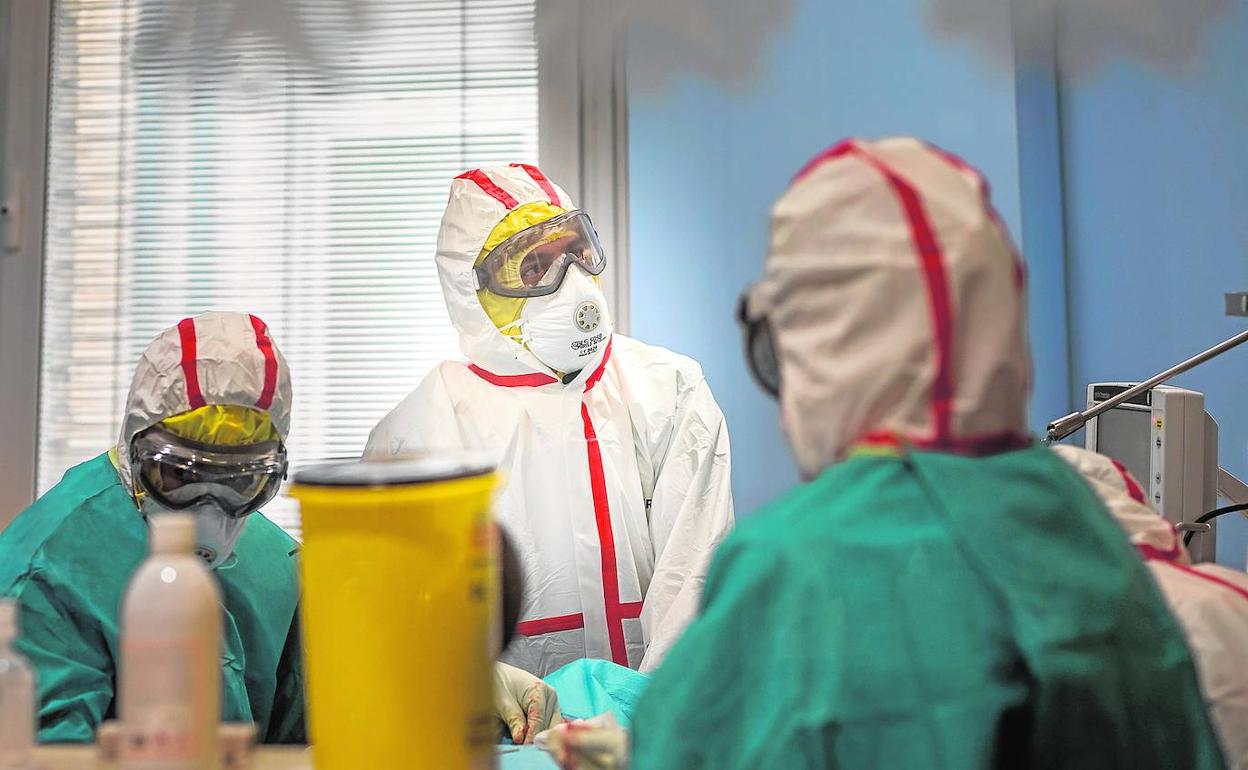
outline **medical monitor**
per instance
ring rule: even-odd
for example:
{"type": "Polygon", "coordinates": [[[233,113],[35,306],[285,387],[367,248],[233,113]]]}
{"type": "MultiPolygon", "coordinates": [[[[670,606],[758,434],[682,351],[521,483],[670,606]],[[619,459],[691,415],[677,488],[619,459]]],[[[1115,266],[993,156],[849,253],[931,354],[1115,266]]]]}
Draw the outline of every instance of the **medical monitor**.
{"type": "MultiPolygon", "coordinates": [[[[1217,448],[1218,426],[1205,411],[1203,393],[1170,386],[1159,386],[1108,411],[1087,423],[1086,447],[1121,462],[1142,485],[1151,505],[1174,523],[1194,523],[1198,517],[1215,508],[1218,465],[1217,448]]],[[[1087,399],[1089,408],[1130,388],[1133,383],[1093,383],[1088,386],[1087,399]]],[[[1215,532],[1193,537],[1190,548],[1194,561],[1212,561],[1214,557],[1215,532]]]]}

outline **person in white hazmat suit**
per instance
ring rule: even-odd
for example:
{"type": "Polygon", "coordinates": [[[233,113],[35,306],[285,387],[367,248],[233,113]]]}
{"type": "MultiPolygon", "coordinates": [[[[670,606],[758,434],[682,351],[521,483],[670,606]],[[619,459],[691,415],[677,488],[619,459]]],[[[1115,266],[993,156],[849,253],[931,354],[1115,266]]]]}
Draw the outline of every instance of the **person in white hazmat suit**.
{"type": "Polygon", "coordinates": [[[1229,766],[1235,770],[1248,770],[1248,574],[1214,564],[1193,565],[1174,526],[1149,506],[1142,487],[1121,464],[1108,457],[1071,445],[1059,445],[1053,449],[1082,475],[1124,530],[1148,565],[1169,606],[1184,631],[1194,657],[1203,694],[1221,742],[1229,766]]]}
{"type": "Polygon", "coordinates": [[[611,315],[599,282],[606,258],[588,216],[535,166],[516,164],[470,170],[453,180],[438,239],[436,261],[448,310],[467,360],[443,362],[373,429],[364,455],[369,459],[443,448],[493,451],[506,477],[494,508],[519,553],[525,585],[518,633],[502,660],[539,677],[577,659],[598,658],[643,671],[653,670],[695,613],[711,552],[733,525],[729,439],[724,417],[698,364],[689,358],[613,333],[611,315]]]}

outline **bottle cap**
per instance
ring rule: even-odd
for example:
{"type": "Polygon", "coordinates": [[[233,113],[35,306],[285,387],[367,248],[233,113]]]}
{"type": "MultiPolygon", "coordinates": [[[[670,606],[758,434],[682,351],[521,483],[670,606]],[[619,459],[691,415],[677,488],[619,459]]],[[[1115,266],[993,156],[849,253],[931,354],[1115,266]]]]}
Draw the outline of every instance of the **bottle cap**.
{"type": "Polygon", "coordinates": [[[9,641],[17,637],[20,631],[20,606],[16,600],[9,598],[0,600],[0,641],[9,641]]]}
{"type": "Polygon", "coordinates": [[[180,554],[192,554],[195,546],[195,528],[193,515],[184,513],[160,513],[149,517],[151,537],[151,553],[180,554]]]}

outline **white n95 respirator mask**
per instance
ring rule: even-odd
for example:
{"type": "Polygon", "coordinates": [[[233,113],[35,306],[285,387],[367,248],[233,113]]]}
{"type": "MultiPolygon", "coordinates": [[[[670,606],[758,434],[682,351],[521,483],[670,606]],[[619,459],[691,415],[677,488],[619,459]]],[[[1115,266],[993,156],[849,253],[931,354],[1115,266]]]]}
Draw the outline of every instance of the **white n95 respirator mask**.
{"type": "Polygon", "coordinates": [[[222,565],[234,551],[235,546],[247,523],[249,516],[235,518],[229,516],[216,504],[210,500],[203,500],[181,509],[167,509],[157,503],[150,497],[144,497],[141,507],[142,513],[149,519],[153,516],[171,512],[192,514],[195,525],[195,554],[205,560],[210,569],[214,569],[222,565]]]}
{"type": "Polygon", "coordinates": [[[554,371],[565,374],[579,371],[594,360],[609,342],[613,329],[605,297],[597,283],[577,267],[569,269],[558,291],[550,295],[528,298],[516,323],[521,332],[520,341],[543,363],[554,371]]]}

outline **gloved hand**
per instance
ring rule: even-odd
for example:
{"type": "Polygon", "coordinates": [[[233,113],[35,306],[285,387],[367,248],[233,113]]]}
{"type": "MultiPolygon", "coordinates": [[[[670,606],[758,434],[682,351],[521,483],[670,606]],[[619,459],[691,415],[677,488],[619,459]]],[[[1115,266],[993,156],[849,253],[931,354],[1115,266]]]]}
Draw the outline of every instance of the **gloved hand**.
{"type": "Polygon", "coordinates": [[[507,726],[516,745],[532,744],[538,733],[563,722],[555,690],[529,672],[497,661],[494,665],[494,694],[496,710],[499,717],[507,726]]]}
{"type": "Polygon", "coordinates": [[[549,753],[562,770],[622,770],[629,766],[629,733],[620,726],[612,713],[608,712],[590,719],[566,722],[538,735],[534,743],[541,749],[549,753]]]}

